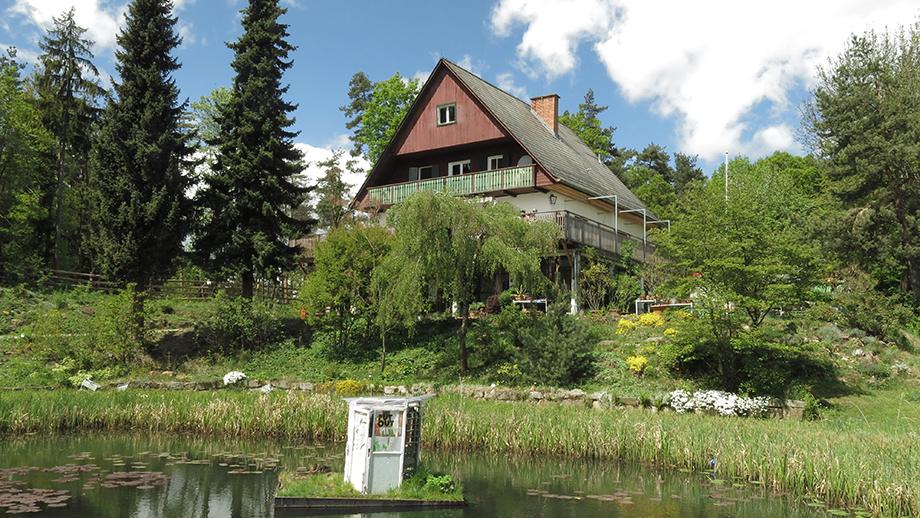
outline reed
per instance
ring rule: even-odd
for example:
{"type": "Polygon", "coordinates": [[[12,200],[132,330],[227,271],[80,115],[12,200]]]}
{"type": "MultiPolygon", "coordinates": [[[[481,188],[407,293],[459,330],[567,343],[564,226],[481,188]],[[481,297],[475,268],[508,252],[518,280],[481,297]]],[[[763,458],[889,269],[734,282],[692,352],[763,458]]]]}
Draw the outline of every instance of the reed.
{"type": "MultiPolygon", "coordinates": [[[[709,470],[711,458],[716,460],[715,474],[718,478],[743,480],[800,496],[814,496],[834,506],[861,506],[880,516],[919,516],[920,438],[914,421],[868,423],[861,420],[834,422],[781,421],[622,410],[599,411],[585,408],[469,400],[453,394],[432,399],[426,408],[422,434],[427,447],[527,455],[553,455],[641,462],[649,465],[696,471],[709,470]]],[[[5,392],[0,399],[0,433],[13,434],[61,432],[71,430],[132,430],[147,433],[188,432],[248,437],[279,436],[344,441],[348,407],[340,397],[322,394],[234,391],[208,392],[121,392],[5,392]]]]}

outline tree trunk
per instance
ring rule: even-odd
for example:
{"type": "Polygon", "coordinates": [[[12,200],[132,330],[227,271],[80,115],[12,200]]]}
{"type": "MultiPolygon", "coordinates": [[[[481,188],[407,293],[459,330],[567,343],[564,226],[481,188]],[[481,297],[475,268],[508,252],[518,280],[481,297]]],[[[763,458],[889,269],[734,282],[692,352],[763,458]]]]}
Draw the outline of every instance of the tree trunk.
{"type": "Polygon", "coordinates": [[[64,147],[63,142],[59,142],[58,168],[57,175],[56,198],[55,238],[54,251],[54,269],[59,271],[60,267],[61,237],[62,218],[63,208],[64,162],[64,147]]]}
{"type": "Polygon", "coordinates": [[[465,343],[465,337],[468,331],[469,319],[469,302],[461,302],[457,305],[461,315],[462,321],[458,339],[459,339],[460,374],[465,375],[468,369],[468,354],[465,343]]]}
{"type": "Polygon", "coordinates": [[[254,275],[251,268],[244,270],[242,275],[241,294],[242,297],[251,300],[253,298],[254,282],[254,275]]]}
{"type": "Polygon", "coordinates": [[[385,372],[386,360],[386,350],[385,339],[386,333],[381,331],[382,348],[381,369],[381,376],[383,376],[385,372]]]}

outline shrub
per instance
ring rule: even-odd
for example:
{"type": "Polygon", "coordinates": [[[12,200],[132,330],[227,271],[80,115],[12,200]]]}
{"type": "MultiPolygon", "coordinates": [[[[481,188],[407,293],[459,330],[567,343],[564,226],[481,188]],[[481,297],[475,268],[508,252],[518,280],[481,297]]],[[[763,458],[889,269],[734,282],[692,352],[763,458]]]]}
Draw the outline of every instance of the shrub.
{"type": "Polygon", "coordinates": [[[220,294],[216,297],[217,305],[215,313],[210,319],[196,326],[196,339],[200,347],[205,350],[227,353],[249,350],[259,350],[282,341],[284,336],[282,322],[269,313],[269,306],[241,297],[230,299],[225,295],[220,294]]]}
{"type": "Polygon", "coordinates": [[[593,373],[595,359],[593,350],[597,341],[591,325],[566,313],[561,304],[556,304],[543,316],[533,319],[528,327],[520,330],[520,345],[525,361],[520,362],[522,369],[528,376],[530,381],[538,382],[544,385],[573,386],[593,373]]]}
{"type": "Polygon", "coordinates": [[[336,393],[345,396],[355,396],[361,392],[365,387],[362,383],[352,379],[348,379],[338,382],[336,385],[336,393]]]}

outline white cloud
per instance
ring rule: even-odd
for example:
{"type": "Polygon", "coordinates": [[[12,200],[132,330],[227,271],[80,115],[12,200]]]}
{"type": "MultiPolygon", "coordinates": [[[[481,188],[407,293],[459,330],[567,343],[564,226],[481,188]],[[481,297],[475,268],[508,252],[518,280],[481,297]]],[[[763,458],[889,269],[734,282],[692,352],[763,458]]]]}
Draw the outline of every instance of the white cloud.
{"type": "Polygon", "coordinates": [[[680,149],[716,161],[726,149],[752,155],[767,148],[768,153],[776,149],[797,150],[789,124],[795,124],[797,99],[790,94],[812,85],[815,67],[840,51],[850,35],[871,28],[878,30],[916,21],[919,11],[915,2],[900,0],[845,0],[750,2],[727,0],[666,0],[655,2],[636,0],[501,0],[492,11],[492,28],[499,36],[509,36],[517,23],[525,26],[517,50],[522,70],[551,79],[578,71],[578,45],[588,42],[627,101],[648,102],[655,114],[676,119],[680,149]],[[753,112],[764,110],[767,119],[756,127],[748,120],[753,112]]]}
{"type": "Polygon", "coordinates": [[[126,10],[126,3],[103,6],[102,0],[15,0],[14,4],[8,11],[24,16],[34,24],[45,30],[53,27],[53,17],[59,17],[66,13],[73,6],[75,10],[74,18],[77,25],[87,29],[85,37],[95,42],[94,53],[98,55],[101,51],[105,51],[114,48],[116,36],[123,21],[126,10]]]}
{"type": "Polygon", "coordinates": [[[529,102],[525,87],[516,86],[514,83],[514,77],[512,73],[503,73],[496,76],[497,85],[496,86],[502,90],[511,94],[518,98],[529,102]]]}
{"type": "MultiPolygon", "coordinates": [[[[308,163],[308,167],[303,172],[306,178],[308,185],[315,185],[316,181],[325,174],[325,170],[316,164],[326,161],[332,158],[335,151],[347,149],[345,145],[335,145],[342,141],[338,138],[325,147],[317,147],[304,143],[298,143],[294,145],[304,153],[304,161],[308,163]]],[[[343,180],[352,186],[349,194],[354,195],[357,190],[363,183],[366,177],[366,173],[350,173],[346,171],[343,175],[343,180]]],[[[370,167],[368,162],[362,158],[357,159],[357,166],[365,171],[369,171],[370,167]]],[[[346,150],[342,157],[341,165],[344,169],[345,160],[351,160],[352,158],[346,150]]],[[[347,142],[347,136],[344,137],[347,142]]]]}

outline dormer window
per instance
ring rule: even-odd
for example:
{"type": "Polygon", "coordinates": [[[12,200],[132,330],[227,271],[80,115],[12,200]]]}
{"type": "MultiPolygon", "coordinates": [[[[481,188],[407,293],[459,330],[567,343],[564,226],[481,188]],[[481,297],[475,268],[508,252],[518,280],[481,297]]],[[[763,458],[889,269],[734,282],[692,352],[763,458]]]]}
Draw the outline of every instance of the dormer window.
{"type": "Polygon", "coordinates": [[[440,105],[437,108],[437,125],[440,126],[452,124],[456,123],[456,103],[452,103],[448,104],[440,105]]]}

